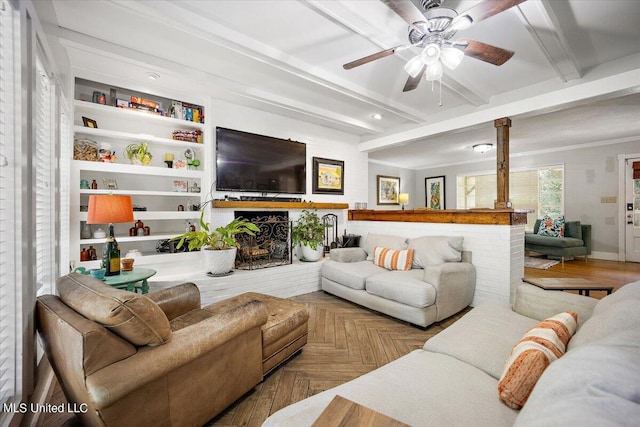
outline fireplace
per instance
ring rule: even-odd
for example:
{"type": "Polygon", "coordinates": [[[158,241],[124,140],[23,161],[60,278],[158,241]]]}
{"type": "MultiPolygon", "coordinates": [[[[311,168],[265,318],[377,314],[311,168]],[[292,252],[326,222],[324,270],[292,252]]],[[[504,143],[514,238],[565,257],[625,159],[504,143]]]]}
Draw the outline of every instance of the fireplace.
{"type": "Polygon", "coordinates": [[[258,227],[260,231],[254,236],[243,234],[235,236],[238,246],[235,267],[238,269],[251,270],[278,266],[292,263],[291,224],[287,211],[235,211],[233,216],[248,219],[258,227]]]}

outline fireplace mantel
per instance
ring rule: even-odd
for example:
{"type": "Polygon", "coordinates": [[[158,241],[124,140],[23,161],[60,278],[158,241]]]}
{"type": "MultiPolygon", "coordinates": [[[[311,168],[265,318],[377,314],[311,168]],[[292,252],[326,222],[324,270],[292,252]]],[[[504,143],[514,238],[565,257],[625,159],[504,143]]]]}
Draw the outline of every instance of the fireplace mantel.
{"type": "Polygon", "coordinates": [[[212,206],[215,208],[248,208],[271,209],[325,209],[329,210],[348,209],[349,207],[348,203],[330,203],[308,202],[295,202],[273,201],[247,201],[225,200],[214,200],[212,206]]]}

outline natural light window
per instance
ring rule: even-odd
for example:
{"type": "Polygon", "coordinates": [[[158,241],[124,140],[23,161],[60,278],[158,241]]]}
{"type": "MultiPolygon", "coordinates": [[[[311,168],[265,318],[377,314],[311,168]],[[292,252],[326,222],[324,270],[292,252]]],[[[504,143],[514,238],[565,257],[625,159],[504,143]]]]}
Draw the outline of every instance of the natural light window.
{"type": "MultiPolygon", "coordinates": [[[[533,211],[528,214],[526,230],[531,231],[536,219],[547,214],[554,217],[564,214],[564,166],[559,165],[510,172],[509,180],[509,192],[513,209],[525,209],[533,211]]],[[[484,208],[493,208],[497,193],[497,180],[495,172],[488,172],[469,175],[461,175],[457,177],[457,207],[461,209],[484,208]]]]}

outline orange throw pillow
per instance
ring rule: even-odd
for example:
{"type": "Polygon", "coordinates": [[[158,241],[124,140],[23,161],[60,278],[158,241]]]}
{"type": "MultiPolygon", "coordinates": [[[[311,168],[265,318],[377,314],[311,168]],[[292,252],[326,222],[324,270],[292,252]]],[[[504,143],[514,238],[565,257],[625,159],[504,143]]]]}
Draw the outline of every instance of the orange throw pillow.
{"type": "Polygon", "coordinates": [[[410,270],[412,266],[414,251],[413,249],[399,250],[393,250],[388,248],[378,247],[374,247],[374,264],[390,270],[410,270]]]}
{"type": "Polygon", "coordinates": [[[510,356],[505,363],[505,368],[498,384],[499,397],[506,405],[514,409],[520,409],[526,402],[537,381],[549,364],[565,354],[567,344],[577,328],[577,312],[567,311],[541,321],[528,331],[514,347],[510,356]]]}

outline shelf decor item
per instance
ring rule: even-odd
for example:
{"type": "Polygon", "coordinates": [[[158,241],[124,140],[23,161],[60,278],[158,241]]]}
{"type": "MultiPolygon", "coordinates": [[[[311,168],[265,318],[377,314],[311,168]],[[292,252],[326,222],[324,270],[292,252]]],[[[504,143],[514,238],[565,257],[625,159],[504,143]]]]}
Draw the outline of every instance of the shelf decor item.
{"type": "Polygon", "coordinates": [[[87,217],[87,224],[109,224],[109,234],[104,246],[102,263],[106,270],[106,276],[111,276],[120,274],[120,248],[115,238],[113,224],[118,223],[131,222],[134,220],[131,197],[122,195],[91,195],[89,198],[89,207],[87,217]]]}
{"type": "Polygon", "coordinates": [[[298,259],[302,261],[314,262],[320,260],[324,253],[325,225],[315,211],[303,210],[297,221],[296,220],[292,227],[291,237],[298,259]]]}
{"type": "Polygon", "coordinates": [[[239,234],[247,234],[253,236],[260,231],[258,227],[248,220],[240,217],[234,219],[229,223],[212,230],[209,223],[204,222],[204,211],[202,209],[199,222],[200,226],[200,230],[195,230],[191,229],[183,234],[169,240],[178,242],[175,249],[180,249],[186,244],[189,251],[202,250],[203,256],[209,273],[214,276],[219,275],[225,275],[230,273],[234,267],[237,250],[237,245],[234,237],[239,234]]]}
{"type": "Polygon", "coordinates": [[[148,150],[148,144],[145,142],[137,144],[130,144],[126,147],[125,151],[126,157],[130,160],[132,164],[136,164],[146,166],[150,164],[153,157],[151,153],[148,150]]]}

